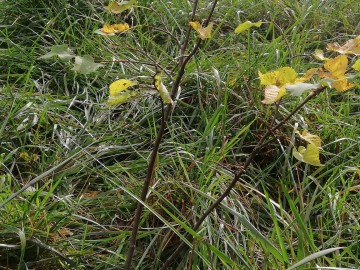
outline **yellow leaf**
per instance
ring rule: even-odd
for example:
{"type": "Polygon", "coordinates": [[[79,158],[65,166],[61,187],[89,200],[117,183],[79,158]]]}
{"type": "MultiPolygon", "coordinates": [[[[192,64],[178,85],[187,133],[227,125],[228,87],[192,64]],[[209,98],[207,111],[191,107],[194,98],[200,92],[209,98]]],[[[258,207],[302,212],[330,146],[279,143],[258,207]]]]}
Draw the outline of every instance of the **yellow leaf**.
{"type": "Polygon", "coordinates": [[[319,148],[321,147],[321,140],[319,136],[315,135],[312,134],[305,130],[304,130],[301,135],[300,132],[297,132],[300,137],[309,143],[319,148]]]}
{"type": "Polygon", "coordinates": [[[113,25],[115,30],[115,33],[119,33],[129,30],[129,25],[126,23],[122,23],[124,24],[115,24],[113,25]]]}
{"type": "Polygon", "coordinates": [[[348,81],[345,77],[345,79],[334,80],[332,83],[332,87],[339,92],[344,92],[356,86],[355,84],[348,82],[348,81]]]}
{"type": "Polygon", "coordinates": [[[126,91],[118,95],[112,96],[110,94],[108,101],[108,105],[112,106],[124,103],[137,97],[137,93],[134,91],[126,91]]]}
{"type": "Polygon", "coordinates": [[[334,58],[332,58],[328,59],[324,64],[324,68],[330,73],[326,73],[322,71],[320,73],[319,71],[319,76],[325,78],[330,78],[331,80],[331,87],[340,92],[344,92],[356,86],[355,85],[355,84],[348,82],[348,81],[345,75],[346,69],[347,69],[348,61],[347,57],[345,55],[341,55],[334,58]]]}
{"type": "Polygon", "coordinates": [[[288,67],[285,67],[263,74],[259,71],[260,83],[262,85],[271,85],[282,86],[289,83],[294,83],[296,79],[297,75],[297,74],[292,68],[288,67]]]}
{"type": "Polygon", "coordinates": [[[156,74],[154,79],[155,79],[154,83],[155,87],[158,91],[163,101],[168,104],[173,104],[173,101],[170,96],[168,91],[162,81],[160,73],[159,73],[157,74],[156,74]]]}
{"type": "Polygon", "coordinates": [[[101,31],[106,34],[110,34],[114,33],[114,26],[107,23],[106,22],[103,26],[103,28],[101,28],[101,31]]]}
{"type": "Polygon", "coordinates": [[[114,96],[125,90],[130,87],[136,85],[137,83],[136,81],[132,81],[124,79],[120,79],[110,84],[109,88],[110,90],[110,96],[114,96]]]}
{"type": "Polygon", "coordinates": [[[249,22],[251,21],[247,21],[243,23],[242,23],[236,27],[238,28],[235,29],[235,33],[238,34],[239,34],[249,29],[254,26],[259,27],[261,26],[262,22],[263,21],[259,21],[255,23],[249,22]]]}
{"type": "Polygon", "coordinates": [[[324,67],[325,69],[330,72],[330,76],[332,79],[336,79],[345,78],[345,73],[347,68],[348,62],[348,60],[346,56],[344,55],[340,55],[334,58],[331,58],[326,61],[325,60],[324,67]]]}
{"type": "Polygon", "coordinates": [[[323,50],[317,49],[316,49],[313,54],[314,57],[319,60],[323,61],[327,59],[329,59],[324,57],[324,53],[323,50]]]}
{"type": "Polygon", "coordinates": [[[104,35],[114,35],[114,34],[123,32],[129,30],[129,26],[127,23],[119,24],[112,24],[112,25],[105,23],[103,27],[102,28],[95,31],[95,33],[101,34],[104,35]]]}
{"type": "Polygon", "coordinates": [[[314,166],[324,166],[320,163],[319,154],[319,148],[316,146],[312,144],[308,144],[306,148],[302,146],[299,147],[297,151],[295,147],[293,149],[293,156],[298,160],[302,162],[307,163],[314,166]]]}
{"type": "Polygon", "coordinates": [[[265,96],[264,100],[260,101],[264,104],[272,104],[279,100],[286,94],[286,90],[284,86],[279,88],[278,86],[274,85],[270,85],[265,87],[264,92],[265,96]]]}
{"type": "Polygon", "coordinates": [[[318,68],[312,68],[310,69],[306,72],[304,76],[297,79],[296,78],[296,82],[304,82],[309,80],[318,70],[318,68]]]}
{"type": "Polygon", "coordinates": [[[352,39],[348,40],[345,44],[341,46],[337,42],[333,43],[327,45],[327,49],[333,51],[335,51],[342,54],[349,54],[360,55],[360,36],[359,36],[354,39],[352,39]]]}
{"type": "Polygon", "coordinates": [[[352,66],[353,69],[357,71],[360,71],[360,59],[357,59],[356,61],[352,66]]]}
{"type": "Polygon", "coordinates": [[[107,7],[106,6],[106,10],[112,13],[117,14],[118,14],[124,11],[133,7],[135,3],[135,0],[132,0],[128,1],[124,1],[120,3],[119,3],[116,1],[111,1],[107,7]]]}
{"type": "Polygon", "coordinates": [[[197,22],[189,22],[189,25],[199,34],[199,38],[203,40],[206,39],[211,38],[211,34],[213,26],[213,23],[209,23],[209,25],[208,26],[203,28],[200,24],[200,23],[196,21],[197,22]]]}

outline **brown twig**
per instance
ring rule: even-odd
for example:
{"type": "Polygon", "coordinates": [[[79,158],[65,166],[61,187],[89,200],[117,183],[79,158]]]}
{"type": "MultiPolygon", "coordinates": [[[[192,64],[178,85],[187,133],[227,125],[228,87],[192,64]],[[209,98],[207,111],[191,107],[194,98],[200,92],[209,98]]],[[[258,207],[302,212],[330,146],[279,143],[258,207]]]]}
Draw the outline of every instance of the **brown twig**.
{"type": "MultiPolygon", "coordinates": [[[[133,256],[135,250],[137,237],[140,224],[140,220],[144,205],[151,181],[154,175],[156,159],[162,138],[170,115],[172,110],[172,106],[170,103],[166,108],[165,112],[163,116],[155,142],[151,153],[146,177],[140,197],[139,201],[138,201],[134,219],[133,227],[130,239],[130,243],[124,267],[124,270],[130,270],[133,256]]],[[[201,42],[199,38],[196,44],[191,51],[186,57],[185,55],[186,47],[181,46],[180,51],[180,58],[179,62],[180,64],[176,79],[175,80],[172,85],[171,97],[173,98],[177,95],[181,80],[184,74],[186,65],[192,57],[197,51],[201,42]]],[[[197,4],[197,0],[194,2],[192,19],[196,11],[197,4]]],[[[188,44],[190,35],[187,35],[184,44],[188,44]]],[[[213,4],[212,11],[213,11],[215,7],[217,3],[217,0],[215,0],[213,4]]],[[[211,12],[206,22],[210,21],[213,12],[212,13],[211,12]]]]}
{"type": "MultiPolygon", "coordinates": [[[[252,162],[255,156],[260,150],[264,146],[264,142],[271,136],[273,135],[275,131],[281,127],[297,112],[310,100],[325,90],[327,87],[323,86],[311,93],[286,117],[279,123],[272,128],[267,131],[261,138],[245,162],[240,171],[236,172],[233,179],[226,189],[221,195],[203,214],[196,223],[192,229],[196,232],[206,218],[215,208],[219,206],[222,201],[227,197],[240,178],[246,171],[252,162]]],[[[184,240],[173,253],[165,262],[163,266],[159,270],[164,270],[173,262],[177,259],[181,252],[185,250],[187,246],[186,246],[184,240]]],[[[193,235],[187,235],[186,237],[189,242],[193,241],[193,235]]]]}

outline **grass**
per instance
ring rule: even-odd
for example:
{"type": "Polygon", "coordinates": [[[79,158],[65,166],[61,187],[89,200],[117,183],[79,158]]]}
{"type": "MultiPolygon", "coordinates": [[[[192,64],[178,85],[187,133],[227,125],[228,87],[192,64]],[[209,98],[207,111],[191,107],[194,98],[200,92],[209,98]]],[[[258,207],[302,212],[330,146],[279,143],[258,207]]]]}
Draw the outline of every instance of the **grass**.
{"type": "MultiPolygon", "coordinates": [[[[199,52],[187,67],[180,96],[170,121],[158,155],[156,175],[146,202],[133,265],[134,269],[158,269],[183,239],[183,232],[193,233],[195,240],[189,253],[184,253],[171,269],[285,269],[303,260],[310,259],[297,269],[316,269],[316,267],[359,268],[359,157],[359,88],[340,95],[330,89],[307,105],[278,134],[278,140],[270,142],[219,209],[212,213],[197,232],[191,231],[191,227],[206,209],[226,188],[232,177],[232,171],[244,161],[273,118],[279,120],[299,103],[299,98],[287,98],[275,114],[273,107],[261,105],[262,94],[259,88],[258,70],[263,72],[290,65],[300,73],[320,64],[311,55],[315,48],[324,49],[327,43],[336,41],[340,43],[359,34],[359,6],[353,1],[249,1],[225,1],[220,2],[213,17],[215,25],[212,39],[203,43],[199,52]],[[302,164],[293,159],[290,150],[295,124],[321,136],[324,145],[321,158],[325,166],[318,168],[302,164]],[[268,22],[247,34],[233,35],[233,28],[245,20],[268,22]],[[325,255],[317,252],[331,250],[325,255]]],[[[137,8],[127,16],[126,21],[135,23],[132,31],[119,36],[105,37],[93,34],[105,21],[116,22],[123,17],[108,15],[99,1],[22,1],[2,0],[0,7],[0,69],[0,132],[1,138],[0,203],[34,178],[40,176],[40,181],[0,209],[0,266],[5,269],[119,269],[124,262],[136,203],[146,174],[148,157],[160,123],[161,109],[158,97],[150,90],[139,100],[111,108],[105,107],[109,83],[119,78],[137,79],[141,87],[150,88],[156,67],[170,71],[176,68],[177,42],[183,40],[191,7],[183,1],[138,3],[148,8],[137,8]],[[116,61],[90,75],[74,74],[69,63],[38,60],[55,44],[67,44],[79,55],[90,54],[97,60],[127,59],[127,62],[116,61]],[[64,166],[56,167],[71,155],[75,156],[64,166]]],[[[197,20],[205,19],[209,11],[208,3],[200,1],[197,20]]]]}

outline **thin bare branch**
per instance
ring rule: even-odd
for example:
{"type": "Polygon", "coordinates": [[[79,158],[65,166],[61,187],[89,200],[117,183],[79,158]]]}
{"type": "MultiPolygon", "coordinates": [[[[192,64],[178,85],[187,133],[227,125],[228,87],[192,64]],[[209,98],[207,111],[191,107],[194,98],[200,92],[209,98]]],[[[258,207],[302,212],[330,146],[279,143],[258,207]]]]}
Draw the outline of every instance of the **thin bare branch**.
{"type": "MultiPolygon", "coordinates": [[[[233,188],[240,179],[242,175],[246,174],[246,171],[251,164],[254,158],[262,148],[266,144],[265,141],[274,134],[275,131],[281,127],[297,112],[310,100],[322,92],[327,88],[325,87],[321,87],[315,91],[311,93],[286,117],[279,123],[265,133],[254,148],[252,152],[249,156],[240,170],[237,173],[236,171],[233,179],[226,189],[221,195],[203,214],[192,228],[196,232],[206,218],[215,208],[219,206],[222,201],[228,196],[233,188]]],[[[180,253],[185,251],[188,247],[186,245],[184,240],[173,253],[165,262],[163,266],[159,270],[164,270],[179,257],[180,253]]],[[[187,235],[186,237],[190,243],[193,241],[193,237],[191,235],[187,235]]]]}

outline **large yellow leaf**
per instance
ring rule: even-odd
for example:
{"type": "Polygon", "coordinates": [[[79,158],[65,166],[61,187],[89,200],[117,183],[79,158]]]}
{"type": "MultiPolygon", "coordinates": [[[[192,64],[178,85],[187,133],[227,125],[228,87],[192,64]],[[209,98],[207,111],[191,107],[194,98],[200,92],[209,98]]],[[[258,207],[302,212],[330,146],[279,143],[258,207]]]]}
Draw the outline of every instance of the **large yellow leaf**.
{"type": "Polygon", "coordinates": [[[196,22],[189,22],[189,25],[199,34],[199,38],[203,40],[206,39],[211,38],[211,34],[213,26],[213,23],[208,23],[210,24],[206,27],[202,27],[199,22],[195,21],[196,22]]]}
{"type": "Polygon", "coordinates": [[[254,26],[256,27],[260,27],[262,23],[262,21],[259,21],[255,23],[249,22],[251,21],[246,21],[246,22],[239,24],[235,30],[235,33],[238,34],[239,34],[249,29],[254,26]]]}
{"type": "Polygon", "coordinates": [[[319,72],[320,77],[326,78],[330,78],[331,80],[331,87],[338,91],[339,92],[344,92],[356,86],[355,85],[355,84],[348,82],[345,73],[347,69],[348,61],[347,57],[344,55],[340,55],[336,57],[326,60],[324,64],[324,68],[330,73],[326,73],[322,71],[319,72]]]}
{"type": "Polygon", "coordinates": [[[325,69],[330,72],[330,74],[331,78],[336,79],[344,78],[348,63],[348,60],[346,56],[344,55],[340,55],[334,58],[331,58],[325,61],[324,66],[325,69]]]}
{"type": "Polygon", "coordinates": [[[297,74],[294,69],[293,69],[289,67],[285,67],[263,74],[259,71],[260,83],[262,85],[272,85],[281,86],[286,85],[286,84],[295,82],[296,78],[297,78],[297,74]]]}
{"type": "Polygon", "coordinates": [[[319,86],[318,85],[310,84],[305,84],[303,83],[311,78],[318,70],[317,68],[313,68],[307,71],[303,77],[297,78],[297,74],[293,68],[289,67],[283,67],[276,70],[268,72],[263,75],[259,70],[260,85],[265,85],[265,99],[261,102],[267,104],[271,104],[277,101],[286,94],[286,90],[288,90],[290,94],[300,96],[303,92],[315,89],[319,86]]]}
{"type": "Polygon", "coordinates": [[[342,54],[349,54],[360,55],[360,36],[359,36],[354,39],[351,39],[349,40],[343,45],[342,46],[337,43],[332,43],[327,45],[327,49],[329,50],[338,52],[342,54]]]}
{"type": "Polygon", "coordinates": [[[316,146],[312,144],[308,144],[306,148],[302,146],[299,147],[297,151],[295,147],[293,149],[293,156],[298,160],[302,162],[307,163],[314,166],[323,166],[320,161],[319,156],[319,148],[316,146]]]}
{"type": "Polygon", "coordinates": [[[168,104],[173,104],[173,100],[172,100],[168,91],[164,84],[163,84],[160,73],[156,74],[154,79],[155,79],[154,83],[155,87],[158,91],[163,101],[168,104]]]}
{"type": "Polygon", "coordinates": [[[110,96],[114,96],[125,90],[130,87],[136,85],[137,83],[138,82],[124,79],[120,79],[110,84],[109,88],[110,90],[110,96]]]}

